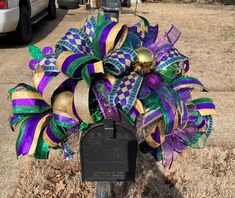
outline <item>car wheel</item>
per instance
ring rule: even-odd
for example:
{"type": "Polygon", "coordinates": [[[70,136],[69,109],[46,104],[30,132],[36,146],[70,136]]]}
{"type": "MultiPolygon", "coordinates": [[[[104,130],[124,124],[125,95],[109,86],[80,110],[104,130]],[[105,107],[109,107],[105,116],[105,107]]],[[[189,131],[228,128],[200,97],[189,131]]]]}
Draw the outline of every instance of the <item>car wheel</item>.
{"type": "Polygon", "coordinates": [[[56,18],[56,9],[55,0],[49,0],[48,11],[48,18],[51,19],[51,20],[56,18]]]}
{"type": "Polygon", "coordinates": [[[21,6],[20,9],[20,16],[17,28],[15,32],[14,31],[12,37],[16,43],[23,44],[27,44],[31,42],[32,38],[32,26],[30,16],[30,14],[28,10],[25,6],[21,6]]]}

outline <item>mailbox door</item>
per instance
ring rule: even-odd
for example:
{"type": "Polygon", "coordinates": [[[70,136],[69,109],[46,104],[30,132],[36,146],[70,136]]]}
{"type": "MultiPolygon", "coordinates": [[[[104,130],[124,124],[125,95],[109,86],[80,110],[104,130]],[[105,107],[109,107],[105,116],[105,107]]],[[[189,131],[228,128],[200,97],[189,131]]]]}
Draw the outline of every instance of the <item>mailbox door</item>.
{"type": "Polygon", "coordinates": [[[92,126],[89,130],[85,132],[82,136],[80,144],[81,166],[81,173],[83,181],[134,181],[135,177],[136,159],[138,144],[130,129],[119,123],[114,124],[113,130],[105,130],[104,124],[100,123],[92,126]]]}

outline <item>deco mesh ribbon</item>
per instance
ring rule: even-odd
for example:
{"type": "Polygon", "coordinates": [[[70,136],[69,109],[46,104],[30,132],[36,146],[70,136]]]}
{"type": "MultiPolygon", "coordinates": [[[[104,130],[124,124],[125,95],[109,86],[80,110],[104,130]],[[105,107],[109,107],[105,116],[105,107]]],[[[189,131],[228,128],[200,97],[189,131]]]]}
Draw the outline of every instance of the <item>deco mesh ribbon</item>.
{"type": "Polygon", "coordinates": [[[12,103],[12,114],[10,124],[13,130],[17,127],[19,132],[16,144],[17,156],[24,155],[29,155],[39,159],[48,159],[49,148],[63,149],[65,158],[70,160],[74,152],[70,149],[67,141],[71,134],[86,130],[92,124],[99,122],[105,118],[111,118],[117,122],[121,122],[120,113],[124,114],[135,128],[136,137],[139,143],[140,150],[145,153],[150,153],[156,161],[162,161],[164,166],[171,166],[175,153],[182,153],[187,147],[202,148],[212,129],[212,117],[215,113],[215,106],[210,98],[191,99],[191,92],[196,89],[206,91],[205,87],[198,79],[185,75],[189,69],[189,59],[180,53],[174,46],[180,36],[180,32],[173,25],[165,35],[158,39],[158,25],[152,27],[145,18],[140,16],[140,22],[130,27],[112,20],[111,18],[98,14],[97,20],[93,17],[89,18],[81,29],[70,28],[57,44],[54,52],[52,48],[48,46],[41,51],[37,46],[30,46],[29,51],[33,58],[29,63],[29,67],[34,73],[32,86],[22,83],[9,90],[12,103]],[[141,56],[146,56],[137,52],[141,47],[155,55],[153,61],[147,64],[141,61],[141,56]],[[152,64],[151,69],[147,68],[147,72],[141,73],[135,68],[137,63],[142,67],[147,67],[152,64]]]}

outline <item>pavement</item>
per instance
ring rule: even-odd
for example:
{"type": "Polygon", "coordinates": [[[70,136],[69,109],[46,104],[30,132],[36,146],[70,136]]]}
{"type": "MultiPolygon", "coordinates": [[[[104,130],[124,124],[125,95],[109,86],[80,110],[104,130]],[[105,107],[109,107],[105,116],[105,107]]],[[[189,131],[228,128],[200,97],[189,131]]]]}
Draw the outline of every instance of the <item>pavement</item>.
{"type": "MultiPolygon", "coordinates": [[[[22,158],[16,159],[15,146],[15,142],[17,135],[17,133],[11,131],[9,127],[9,119],[11,112],[11,107],[10,100],[8,100],[8,90],[20,82],[31,83],[32,73],[27,66],[28,62],[31,58],[28,52],[28,46],[17,46],[13,44],[9,44],[10,40],[7,38],[0,38],[0,72],[1,76],[0,81],[1,90],[0,95],[1,110],[0,115],[0,128],[1,132],[0,141],[1,158],[0,165],[0,197],[4,198],[9,196],[10,197],[14,196],[18,182],[22,158]]],[[[46,19],[37,24],[33,28],[33,39],[32,44],[36,45],[41,48],[48,45],[55,46],[58,41],[70,27],[81,27],[87,17],[91,13],[83,8],[76,10],[67,10],[57,9],[57,19],[52,21],[47,21],[46,19]]]]}
{"type": "MultiPolygon", "coordinates": [[[[158,23],[160,27],[160,35],[167,31],[170,25],[174,24],[183,33],[176,46],[182,53],[189,57],[191,66],[189,74],[200,79],[210,92],[206,93],[196,92],[194,97],[207,96],[213,99],[217,107],[217,114],[214,118],[213,132],[205,149],[198,151],[187,151],[182,157],[177,157],[171,170],[164,170],[160,165],[156,168],[151,159],[142,156],[138,159],[139,175],[135,184],[129,186],[129,190],[126,190],[126,197],[169,197],[235,197],[235,124],[235,69],[235,7],[231,6],[188,4],[177,4],[154,3],[138,6],[138,14],[147,17],[152,24],[158,23]],[[158,179],[162,177],[171,179],[170,185],[163,179],[158,179]],[[142,167],[145,162],[149,162],[147,171],[142,167]],[[153,170],[164,175],[158,178],[153,170]]],[[[47,182],[48,177],[42,175],[42,169],[50,172],[57,162],[63,171],[62,161],[53,161],[36,163],[27,158],[16,159],[15,150],[15,142],[18,132],[12,132],[9,127],[9,118],[11,111],[10,102],[7,98],[9,89],[20,82],[31,83],[32,74],[27,65],[30,57],[27,46],[17,46],[8,43],[8,39],[0,38],[0,84],[1,88],[0,97],[0,127],[1,131],[0,142],[0,197],[33,197],[40,191],[43,182],[47,182]],[[33,183],[38,187],[33,191],[33,183]],[[33,174],[42,176],[37,177],[33,174]]],[[[70,27],[80,28],[88,16],[97,12],[86,11],[83,7],[75,10],[64,10],[58,9],[58,18],[54,21],[42,21],[33,27],[33,43],[41,48],[47,45],[54,46],[70,27]]],[[[120,15],[120,21],[129,24],[134,24],[138,18],[131,14],[131,9],[124,9],[120,15]]],[[[71,182],[67,177],[68,183],[61,187],[63,197],[70,197],[69,190],[75,186],[74,181],[80,181],[79,177],[71,182]]],[[[89,184],[84,187],[84,192],[79,192],[76,197],[92,197],[95,187],[89,184]]],[[[50,197],[46,193],[41,197],[50,197]]],[[[68,166],[73,168],[73,162],[68,166]]],[[[57,191],[52,191],[58,196],[57,191]]],[[[74,188],[74,192],[80,191],[74,188]]]]}

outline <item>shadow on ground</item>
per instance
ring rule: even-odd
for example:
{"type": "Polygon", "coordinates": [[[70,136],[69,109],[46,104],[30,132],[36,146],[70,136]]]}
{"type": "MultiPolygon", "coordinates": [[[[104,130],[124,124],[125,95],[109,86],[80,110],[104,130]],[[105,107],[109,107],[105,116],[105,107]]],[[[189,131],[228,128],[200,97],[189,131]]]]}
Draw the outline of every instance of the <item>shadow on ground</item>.
{"type": "Polygon", "coordinates": [[[156,198],[154,197],[163,198],[181,198],[183,197],[176,187],[175,188],[175,184],[177,181],[174,177],[174,173],[169,175],[167,177],[162,174],[157,165],[155,161],[148,155],[144,155],[140,153],[139,154],[137,158],[136,173],[136,178],[134,183],[113,183],[112,186],[113,191],[112,193],[112,197],[116,198],[129,197],[136,197],[140,195],[141,195],[142,198],[156,198]]]}
{"type": "MultiPolygon", "coordinates": [[[[54,20],[47,20],[46,18],[41,21],[33,26],[33,35],[32,42],[30,43],[34,44],[41,41],[42,40],[50,34],[60,23],[66,15],[67,15],[68,11],[67,9],[57,9],[57,18],[54,20]]],[[[6,37],[0,37],[0,49],[11,48],[22,48],[28,45],[17,45],[12,42],[10,37],[8,36],[4,36],[6,37]]]]}
{"type": "Polygon", "coordinates": [[[57,16],[56,20],[50,21],[49,21],[45,19],[39,23],[35,25],[34,24],[33,31],[33,36],[32,43],[34,44],[41,41],[42,40],[46,37],[55,29],[68,13],[68,10],[66,9],[57,9],[57,16]]]}
{"type": "MultiPolygon", "coordinates": [[[[74,159],[70,161],[66,161],[62,159],[62,153],[56,151],[50,153],[50,156],[48,160],[35,160],[30,158],[24,159],[24,165],[22,165],[21,173],[16,192],[15,197],[81,197],[92,198],[96,196],[96,182],[81,182],[80,157],[76,154],[74,159]]],[[[136,173],[136,179],[134,183],[121,183],[123,182],[112,183],[112,194],[111,198],[141,197],[144,198],[181,198],[183,197],[175,186],[177,180],[174,175],[174,171],[172,174],[164,176],[159,169],[157,165],[149,155],[144,155],[139,153],[137,158],[136,173]]]]}

